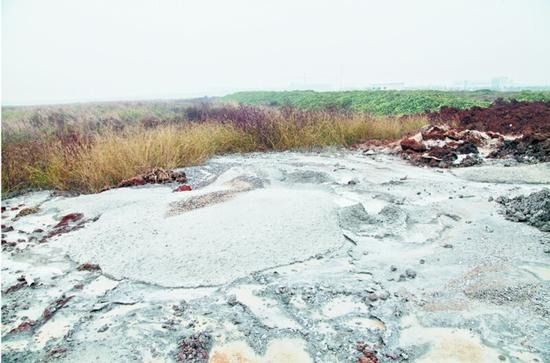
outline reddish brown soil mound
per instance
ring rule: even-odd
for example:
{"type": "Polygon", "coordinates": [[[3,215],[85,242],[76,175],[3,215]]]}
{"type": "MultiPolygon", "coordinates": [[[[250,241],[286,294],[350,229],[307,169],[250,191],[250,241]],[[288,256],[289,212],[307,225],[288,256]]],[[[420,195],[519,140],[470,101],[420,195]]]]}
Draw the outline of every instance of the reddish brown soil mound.
{"type": "Polygon", "coordinates": [[[526,135],[544,133],[550,133],[550,102],[539,101],[535,102],[517,101],[513,100],[509,101],[498,99],[487,108],[475,107],[464,110],[443,106],[439,112],[430,113],[427,115],[430,120],[435,123],[439,122],[456,123],[459,129],[473,129],[481,131],[488,131],[497,132],[503,134],[521,134],[526,135]]]}
{"type": "Polygon", "coordinates": [[[480,148],[484,150],[495,144],[502,142],[503,138],[499,135],[494,133],[466,129],[461,131],[443,125],[437,126],[430,125],[423,128],[421,132],[411,137],[402,139],[400,143],[402,155],[413,163],[437,167],[447,168],[453,166],[469,166],[481,163],[480,148]]]}
{"type": "Polygon", "coordinates": [[[145,173],[122,181],[117,185],[117,188],[150,184],[160,184],[173,182],[175,181],[179,183],[185,183],[187,180],[185,173],[176,171],[168,170],[168,171],[161,168],[155,168],[145,173]]]}

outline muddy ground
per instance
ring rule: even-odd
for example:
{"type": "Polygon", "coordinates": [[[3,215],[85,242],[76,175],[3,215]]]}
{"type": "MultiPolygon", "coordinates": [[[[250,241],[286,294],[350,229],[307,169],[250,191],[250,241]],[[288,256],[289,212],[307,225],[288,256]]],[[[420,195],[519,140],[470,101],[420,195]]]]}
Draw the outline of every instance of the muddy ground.
{"type": "Polygon", "coordinates": [[[149,185],[111,190],[98,194],[75,197],[55,196],[48,192],[33,193],[3,201],[2,224],[2,359],[6,362],[58,361],[63,362],[196,362],[550,362],[550,234],[534,226],[509,219],[502,201],[544,190],[550,182],[550,164],[521,165],[512,161],[492,161],[466,169],[432,169],[413,166],[397,156],[371,152],[330,150],[317,153],[270,153],[215,158],[203,166],[185,169],[192,191],[173,192],[174,185],[149,185]]]}

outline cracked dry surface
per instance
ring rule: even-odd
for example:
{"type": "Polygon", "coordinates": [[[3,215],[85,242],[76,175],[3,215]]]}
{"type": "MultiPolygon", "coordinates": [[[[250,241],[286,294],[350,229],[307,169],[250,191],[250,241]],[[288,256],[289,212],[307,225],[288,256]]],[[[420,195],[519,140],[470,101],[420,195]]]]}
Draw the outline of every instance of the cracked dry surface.
{"type": "Polygon", "coordinates": [[[504,219],[494,198],[504,195],[510,197],[541,190],[548,179],[548,165],[530,166],[525,182],[515,169],[513,183],[500,183],[501,164],[488,165],[479,170],[484,179],[473,178],[475,167],[464,173],[414,167],[386,154],[367,155],[350,151],[328,150],[317,153],[275,153],[219,157],[202,166],[185,169],[193,185],[193,192],[172,193],[173,186],[150,186],[112,190],[99,194],[68,198],[38,192],[3,201],[2,225],[2,360],[8,362],[60,361],[65,362],[357,362],[541,362],[550,361],[550,266],[550,233],[504,219]],[[64,215],[81,212],[87,223],[52,234],[64,215]],[[16,217],[22,209],[37,207],[34,212],[16,217]]]}

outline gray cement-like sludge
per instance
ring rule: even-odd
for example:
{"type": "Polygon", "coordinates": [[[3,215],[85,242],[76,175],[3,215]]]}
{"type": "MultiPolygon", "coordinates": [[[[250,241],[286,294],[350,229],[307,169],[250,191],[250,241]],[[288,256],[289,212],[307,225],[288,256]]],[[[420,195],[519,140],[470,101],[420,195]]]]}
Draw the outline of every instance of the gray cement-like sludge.
{"type": "MultiPolygon", "coordinates": [[[[237,278],[272,267],[305,260],[342,244],[343,239],[335,218],[335,205],[327,192],[284,188],[262,188],[238,194],[228,201],[166,217],[166,212],[159,208],[135,216],[134,209],[145,211],[159,200],[145,200],[141,203],[105,211],[96,223],[96,228],[79,230],[70,238],[75,240],[69,247],[69,254],[75,261],[94,261],[101,266],[103,271],[117,279],[124,278],[170,287],[216,285],[229,282],[237,278]],[[133,223],[124,223],[130,215],[133,223]]],[[[191,196],[181,193],[179,198],[184,199],[191,196]]]]}
{"type": "MultiPolygon", "coordinates": [[[[295,363],[372,362],[373,354],[378,362],[492,363],[497,362],[530,363],[550,361],[550,232],[510,218],[509,208],[528,216],[526,209],[547,205],[536,198],[520,198],[547,189],[548,164],[519,165],[497,162],[477,168],[443,170],[412,166],[394,155],[341,150],[313,152],[263,153],[217,157],[200,166],[186,168],[193,191],[173,193],[174,186],[144,186],[75,197],[56,196],[42,191],[3,201],[2,304],[2,360],[8,362],[124,362],[295,363]],[[43,240],[68,213],[83,213],[81,228],[43,240]],[[38,207],[33,213],[17,219],[16,215],[23,207],[38,207]]],[[[531,217],[546,218],[540,211],[532,211],[531,217]]]]}

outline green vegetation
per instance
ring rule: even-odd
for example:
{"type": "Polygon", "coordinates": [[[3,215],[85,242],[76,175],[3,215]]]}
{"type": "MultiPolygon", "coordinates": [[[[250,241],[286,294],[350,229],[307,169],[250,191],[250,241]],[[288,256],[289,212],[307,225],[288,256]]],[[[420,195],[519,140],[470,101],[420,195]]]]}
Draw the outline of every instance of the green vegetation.
{"type": "Polygon", "coordinates": [[[498,98],[525,100],[550,100],[550,92],[530,92],[502,93],[490,91],[462,92],[420,91],[366,91],[332,92],[293,91],[289,92],[241,92],[214,100],[205,99],[172,101],[92,103],[84,104],[23,107],[3,107],[2,112],[2,193],[41,188],[95,192],[155,167],[171,168],[195,165],[216,154],[238,152],[299,149],[328,146],[349,146],[372,139],[396,139],[418,130],[429,121],[422,113],[428,110],[437,110],[443,105],[465,108],[473,106],[486,106],[498,98]]]}
{"type": "Polygon", "coordinates": [[[475,106],[487,106],[497,98],[514,99],[524,101],[530,101],[541,100],[550,101],[550,92],[534,92],[530,91],[512,92],[499,92],[484,90],[467,92],[449,91],[417,90],[413,91],[343,91],[335,92],[293,91],[271,92],[266,91],[240,92],[225,96],[221,100],[245,104],[271,106],[290,106],[305,109],[332,109],[365,112],[377,115],[405,115],[422,113],[428,111],[438,111],[441,106],[448,106],[460,108],[467,108],[475,106]]]}

